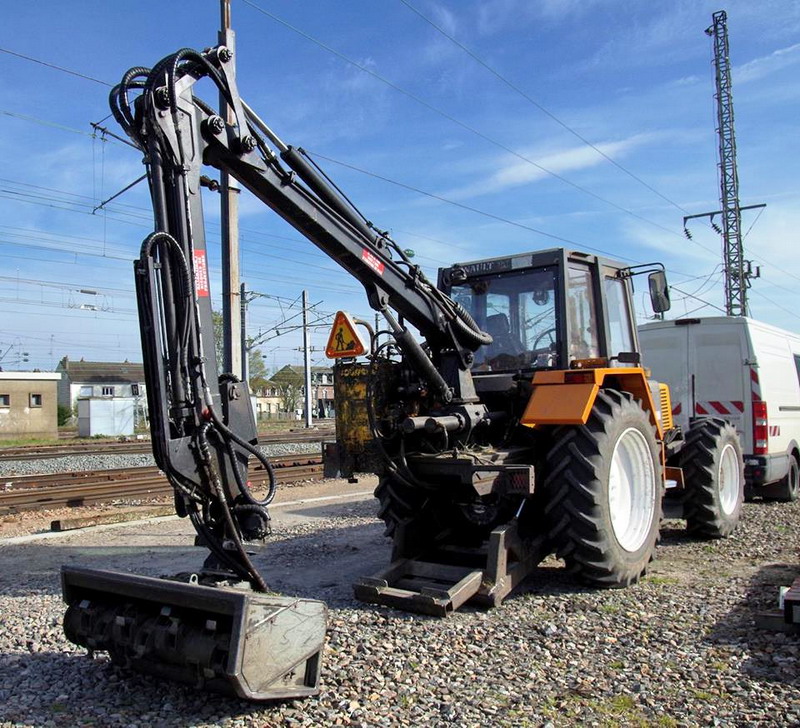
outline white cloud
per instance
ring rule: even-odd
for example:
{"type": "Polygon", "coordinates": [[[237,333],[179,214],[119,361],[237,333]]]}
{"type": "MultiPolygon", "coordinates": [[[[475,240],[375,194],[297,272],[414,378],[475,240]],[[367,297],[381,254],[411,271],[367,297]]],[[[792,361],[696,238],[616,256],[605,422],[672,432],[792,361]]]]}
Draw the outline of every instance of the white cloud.
{"type": "Polygon", "coordinates": [[[754,59],[740,66],[735,67],[731,72],[736,83],[745,83],[760,79],[779,70],[800,62],[800,43],[773,51],[770,55],[754,59]]]}
{"type": "Polygon", "coordinates": [[[494,35],[511,27],[516,29],[534,22],[545,22],[549,24],[556,24],[568,21],[573,22],[577,17],[585,15],[593,10],[595,6],[609,4],[610,0],[539,0],[535,3],[528,0],[483,0],[478,7],[477,29],[482,35],[494,35]]]}
{"type": "MultiPolygon", "coordinates": [[[[585,145],[580,145],[539,156],[534,150],[522,150],[519,155],[525,159],[505,154],[501,160],[494,160],[492,164],[494,171],[490,171],[482,178],[472,183],[454,188],[442,193],[443,197],[459,200],[497,192],[529,184],[550,176],[547,170],[556,174],[588,168],[606,162],[605,158],[592,148],[585,145]],[[527,160],[533,161],[537,164],[532,164],[527,160]]],[[[655,135],[651,134],[639,134],[620,141],[599,143],[595,145],[604,154],[613,158],[620,158],[633,149],[651,141],[655,135]]]]}

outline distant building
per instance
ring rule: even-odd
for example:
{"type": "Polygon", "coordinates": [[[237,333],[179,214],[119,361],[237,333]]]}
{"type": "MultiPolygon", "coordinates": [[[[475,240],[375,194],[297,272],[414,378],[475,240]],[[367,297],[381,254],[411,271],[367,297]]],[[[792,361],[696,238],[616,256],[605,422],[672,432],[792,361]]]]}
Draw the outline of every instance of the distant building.
{"type": "Polygon", "coordinates": [[[95,362],[82,360],[74,361],[64,356],[54,370],[62,375],[58,388],[58,404],[67,406],[75,412],[79,399],[99,398],[106,399],[133,399],[136,421],[144,422],[147,414],[147,405],[143,366],[141,363],[121,362],[95,362]]]}
{"type": "Polygon", "coordinates": [[[254,392],[255,398],[255,412],[257,419],[268,418],[272,417],[281,411],[281,404],[282,400],[278,385],[270,380],[262,380],[258,389],[254,392]]]}
{"type": "MultiPolygon", "coordinates": [[[[333,372],[332,367],[311,366],[311,395],[312,415],[316,418],[329,418],[334,416],[334,395],[333,372]]],[[[298,411],[301,415],[305,408],[305,371],[303,366],[287,365],[273,375],[273,379],[278,380],[292,378],[299,382],[298,389],[299,394],[297,405],[298,411]]]]}
{"type": "Polygon", "coordinates": [[[27,437],[57,437],[57,387],[61,378],[61,373],[45,372],[0,372],[0,438],[27,437]]]}
{"type": "Polygon", "coordinates": [[[321,418],[330,418],[334,416],[334,378],[332,367],[312,366],[311,371],[312,397],[312,407],[314,407],[314,416],[321,418]]]}

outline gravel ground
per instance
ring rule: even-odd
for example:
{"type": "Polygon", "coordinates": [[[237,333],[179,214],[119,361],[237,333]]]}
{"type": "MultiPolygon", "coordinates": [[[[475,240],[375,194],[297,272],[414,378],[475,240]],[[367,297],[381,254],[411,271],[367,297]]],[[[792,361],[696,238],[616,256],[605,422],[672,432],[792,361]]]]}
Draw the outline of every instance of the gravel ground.
{"type": "Polygon", "coordinates": [[[57,567],[83,547],[95,546],[96,566],[125,552],[141,573],[156,573],[172,560],[186,559],[186,531],[175,535],[157,526],[160,548],[134,546],[148,528],[137,526],[128,540],[106,534],[0,548],[0,726],[266,726],[270,725],[433,726],[685,726],[800,725],[800,636],[755,629],[754,613],[773,606],[778,587],[800,574],[800,504],[747,503],[737,534],[725,541],[697,542],[685,537],[681,521],[666,521],[657,560],[642,583],[620,591],[590,591],[574,585],[555,559],[546,560],[519,593],[489,612],[466,609],[443,621],[353,602],[347,585],[331,582],[344,573],[348,557],[368,562],[374,553],[388,554],[379,524],[373,519],[374,501],[368,500],[319,512],[314,521],[281,529],[269,550],[271,561],[296,574],[311,563],[328,575],[305,585],[303,595],[325,599],[332,608],[319,697],[262,706],[200,693],[121,670],[102,657],[89,660],[63,638],[57,567]]]}

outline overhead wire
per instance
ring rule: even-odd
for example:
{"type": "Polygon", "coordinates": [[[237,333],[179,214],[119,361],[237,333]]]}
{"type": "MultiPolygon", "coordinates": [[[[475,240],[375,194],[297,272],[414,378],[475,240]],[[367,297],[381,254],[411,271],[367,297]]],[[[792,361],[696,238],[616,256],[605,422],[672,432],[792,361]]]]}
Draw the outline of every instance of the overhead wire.
{"type": "MultiPolygon", "coordinates": [[[[624,212],[674,235],[683,238],[681,233],[661,225],[598,195],[593,192],[542,166],[429,103],[403,88],[283,19],[261,7],[251,0],[241,0],[246,4],[274,21],[363,72],[373,77],[418,103],[494,145],[499,147],[528,163],[572,186],[624,212]]],[[[685,208],[656,189],[618,163],[592,143],[563,122],[523,91],[502,76],[470,50],[437,25],[431,21],[406,0],[399,0],[406,6],[461,48],[479,63],[545,113],[613,164],[631,176],[664,200],[682,212],[688,212],[685,208]]],[[[695,245],[717,256],[719,252],[695,240],[689,240],[695,245]]],[[[556,239],[563,239],[558,236],[550,236],[556,239]]]]}
{"type": "Polygon", "coordinates": [[[242,2],[268,17],[284,27],[292,31],[361,71],[367,74],[429,110],[528,164],[572,187],[618,210],[671,234],[683,237],[678,231],[666,227],[604,197],[531,159],[525,155],[495,139],[428,102],[420,97],[386,78],[363,64],[354,60],[274,14],[262,8],[251,0],[242,0],[242,2]]]}
{"type": "MultiPolygon", "coordinates": [[[[415,186],[389,178],[379,174],[333,158],[320,153],[315,152],[316,156],[329,162],[413,192],[505,224],[519,228],[574,247],[578,249],[590,251],[622,261],[640,264],[644,261],[615,253],[592,245],[555,234],[489,212],[421,189],[415,186]]],[[[681,275],[687,275],[673,270],[681,275]]]]}
{"type": "MultiPolygon", "coordinates": [[[[524,161],[594,197],[650,224],[655,225],[670,233],[680,234],[610,201],[544,167],[441,110],[332,48],[299,29],[260,7],[250,0],[242,0],[248,5],[348,63],[369,74],[420,104],[491,143],[518,157],[524,161]]],[[[604,157],[627,173],[632,174],[600,149],[576,132],[520,89],[499,74],[475,54],[431,21],[405,0],[400,1],[455,43],[477,61],[505,83],[526,97],[529,101],[604,157]]],[[[388,179],[326,157],[317,155],[333,162],[401,186],[408,189],[486,216],[501,222],[523,228],[544,236],[573,245],[577,244],[567,238],[542,231],[477,209],[388,179]]],[[[75,71],[0,47],[2,52],[63,72],[108,86],[111,84],[75,71]]],[[[31,117],[26,117],[7,112],[8,116],[14,116],[38,123],[48,123],[31,117]]],[[[654,192],[683,211],[683,208],[654,189],[654,192]]],[[[580,246],[592,250],[607,253],[591,246],[580,246]]],[[[61,127],[68,131],[83,133],[68,127],[61,127]]],[[[699,245],[710,252],[716,253],[705,246],[699,245]]],[[[56,205],[51,205],[57,209],[67,209],[56,205]]],[[[94,134],[84,134],[95,138],[94,134]]],[[[640,180],[644,185],[650,187],[644,181],[640,180]]]]}
{"type": "Polygon", "coordinates": [[[515,84],[510,81],[469,48],[459,41],[440,26],[424,14],[407,0],[400,0],[401,3],[407,7],[438,32],[457,46],[499,80],[529,102],[552,120],[593,150],[607,161],[668,203],[687,214],[687,210],[652,186],[640,177],[625,167],[561,119],[515,84]]]}
{"type": "Polygon", "coordinates": [[[800,314],[793,310],[789,309],[765,295],[759,290],[750,289],[750,293],[755,295],[764,299],[771,304],[776,307],[795,318],[800,318],[800,314]]]}
{"type": "Polygon", "coordinates": [[[0,51],[7,54],[44,66],[87,80],[109,87],[113,86],[110,83],[76,71],[17,52],[11,50],[6,48],[0,47],[0,51]]]}
{"type": "MultiPolygon", "coordinates": [[[[597,152],[628,174],[635,176],[581,135],[559,119],[542,105],[516,86],[506,79],[473,52],[431,21],[417,9],[405,0],[401,0],[406,6],[461,48],[501,80],[522,95],[534,105],[597,152]]],[[[282,25],[362,71],[371,75],[406,95],[458,124],[462,123],[440,111],[386,79],[308,34],[273,14],[265,10],[250,0],[243,0],[244,3],[282,25]]],[[[111,83],[104,81],[56,64],[0,47],[0,51],[4,52],[10,55],[78,77],[111,87],[111,83]]],[[[96,135],[65,127],[31,117],[27,117],[9,112],[1,112],[8,115],[62,128],[65,130],[93,137],[96,135]]],[[[619,209],[634,215],[651,224],[655,225],[672,234],[681,234],[620,207],[619,209]]],[[[643,184],[671,204],[685,212],[684,208],[649,186],[645,181],[638,180],[643,184]]],[[[692,241],[709,252],[719,254],[696,241],[692,241]]],[[[763,263],[771,265],[769,261],[759,258],[763,263]]],[[[536,163],[521,156],[524,160],[536,165],[536,163]]],[[[468,130],[481,134],[477,131],[465,126],[468,130]]],[[[544,168],[540,168],[550,174],[555,174],[544,168]]],[[[486,136],[487,141],[495,142],[486,136]]],[[[800,279],[800,277],[789,274],[791,276],[800,279]]],[[[607,200],[611,205],[616,204],[607,200]]],[[[104,135],[104,141],[108,141],[104,135]]],[[[507,150],[514,154],[513,150],[507,150]]]]}

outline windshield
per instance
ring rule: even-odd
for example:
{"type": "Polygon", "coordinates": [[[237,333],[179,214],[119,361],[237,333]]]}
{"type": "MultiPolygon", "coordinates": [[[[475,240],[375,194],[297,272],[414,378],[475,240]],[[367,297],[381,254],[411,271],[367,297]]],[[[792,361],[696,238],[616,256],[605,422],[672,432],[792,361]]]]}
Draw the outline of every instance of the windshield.
{"type": "Polygon", "coordinates": [[[491,345],[483,346],[476,352],[473,371],[490,370],[514,370],[522,368],[558,367],[556,281],[557,269],[553,267],[522,271],[516,274],[506,273],[471,279],[460,285],[453,286],[451,296],[471,313],[481,329],[491,334],[494,340],[491,345]]]}

